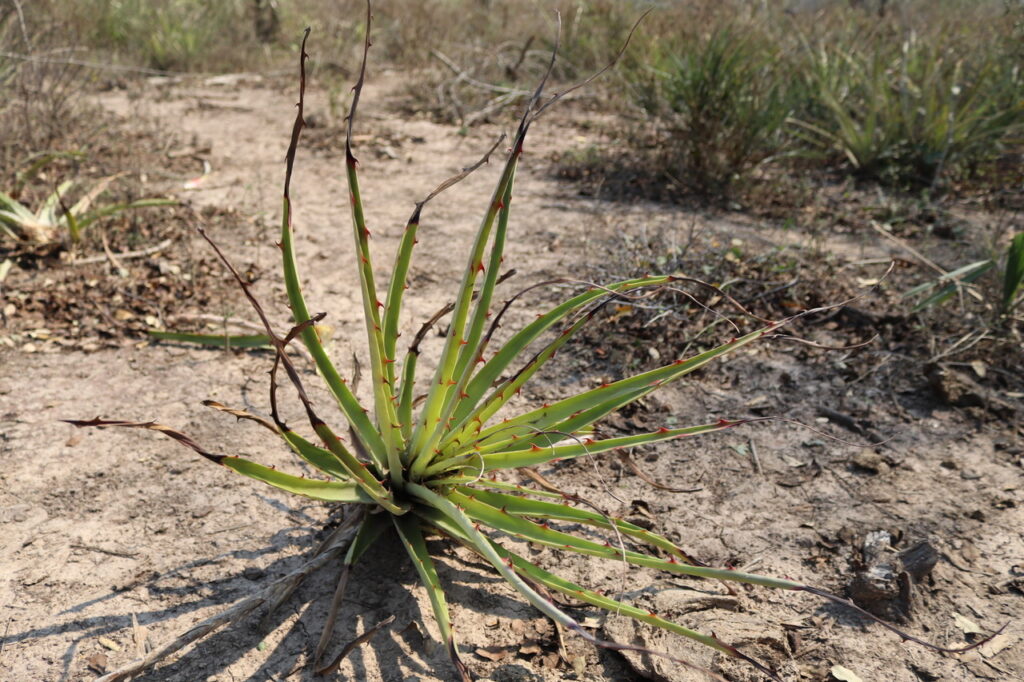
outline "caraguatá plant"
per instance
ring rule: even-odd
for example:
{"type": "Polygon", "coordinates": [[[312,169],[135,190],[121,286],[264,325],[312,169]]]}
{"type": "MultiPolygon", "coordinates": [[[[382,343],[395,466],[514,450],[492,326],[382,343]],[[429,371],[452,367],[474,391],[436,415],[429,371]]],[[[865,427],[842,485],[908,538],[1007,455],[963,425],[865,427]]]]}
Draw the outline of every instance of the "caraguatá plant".
{"type": "MultiPolygon", "coordinates": [[[[306,44],[301,51],[299,104],[287,156],[280,244],[285,282],[295,326],[284,334],[276,332],[246,284],[212,241],[212,245],[236,279],[265,326],[276,355],[270,377],[271,420],[207,401],[212,406],[261,423],[328,480],[294,475],[239,457],[209,452],[183,434],[153,422],[94,420],[74,422],[78,426],[119,426],[152,429],[165,433],[214,463],[283,490],[322,501],[361,506],[365,511],[342,560],[344,585],[348,568],[387,530],[398,535],[428,593],[439,632],[462,680],[470,679],[469,670],[460,659],[444,591],[424,537],[443,535],[477,553],[519,594],[555,623],[601,646],[630,650],[636,647],[598,640],[545,595],[555,593],[676,633],[732,657],[745,660],[775,680],[776,673],[714,635],[698,632],[545,570],[502,542],[503,536],[563,551],[657,569],[676,575],[813,593],[856,609],[849,601],[797,582],[704,565],[665,537],[594,509],[575,496],[556,492],[550,486],[526,487],[505,481],[501,472],[732,428],[749,420],[727,420],[611,438],[595,438],[593,425],[607,415],[710,363],[774,333],[793,318],[767,324],[696,355],[510,416],[509,401],[604,304],[645,290],[677,284],[684,279],[670,275],[648,276],[587,288],[537,316],[498,345],[494,334],[516,295],[498,305],[495,298],[513,208],[513,183],[530,125],[559,95],[543,100],[543,80],[519,122],[498,181],[473,240],[454,302],[425,323],[401,358],[399,321],[424,204],[474,168],[445,182],[415,208],[400,241],[389,281],[382,284],[375,278],[352,144],[352,129],[364,80],[368,37],[348,119],[345,151],[354,243],[368,347],[372,410],[365,408],[326,351],[304,297],[297,268],[289,187],[303,120],[306,44]],[[297,338],[304,343],[347,425],[339,429],[313,407],[285,347],[297,338]],[[282,420],[278,410],[277,376],[282,367],[297,394],[315,438],[306,438],[282,420]],[[437,365],[421,377],[420,346],[429,328],[446,314],[451,318],[437,365]],[[561,530],[563,524],[583,525],[609,533],[609,543],[561,530]]],[[[319,659],[333,629],[334,609],[314,658],[319,659]]]]}

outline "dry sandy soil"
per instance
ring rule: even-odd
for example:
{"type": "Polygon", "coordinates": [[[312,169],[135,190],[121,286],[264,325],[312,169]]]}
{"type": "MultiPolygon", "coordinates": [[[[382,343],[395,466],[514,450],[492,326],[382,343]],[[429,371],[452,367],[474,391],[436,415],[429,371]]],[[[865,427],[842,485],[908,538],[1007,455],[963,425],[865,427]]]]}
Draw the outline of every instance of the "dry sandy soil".
{"type": "MultiPolygon", "coordinates": [[[[670,492],[650,486],[613,456],[543,469],[554,484],[665,534],[707,562],[795,578],[842,594],[863,569],[892,563],[897,553],[927,541],[937,563],[879,597],[879,607],[904,610],[902,628],[939,645],[956,647],[1009,624],[999,637],[965,655],[946,655],[906,643],[874,623],[807,595],[755,589],[729,594],[720,586],[537,550],[535,561],[731,642],[778,669],[783,680],[967,681],[1024,679],[1024,528],[1020,405],[984,404],[969,411],[949,405],[883,340],[855,354],[768,343],[673,387],[605,427],[611,432],[745,415],[774,415],[812,424],[819,433],[781,420],[631,454],[649,478],[696,492],[670,492]]],[[[209,448],[295,468],[299,464],[254,426],[205,409],[198,402],[206,397],[266,414],[267,353],[199,349],[132,338],[60,345],[12,312],[0,364],[0,680],[93,680],[300,565],[337,511],[265,488],[206,463],[172,442],[144,432],[81,431],[58,420],[99,416],[173,424],[209,448]]],[[[180,145],[204,149],[213,171],[195,191],[182,191],[183,177],[150,181],[201,208],[231,209],[240,220],[210,224],[213,235],[238,264],[258,275],[254,289],[282,326],[287,319],[273,249],[284,154],[295,101],[294,84],[241,81],[224,86],[194,81],[104,94],[102,105],[128,118],[148,118],[180,145]]],[[[567,114],[538,124],[520,171],[507,264],[519,271],[511,287],[591,268],[615,256],[607,245],[615,234],[701,228],[702,240],[758,246],[805,239],[734,216],[640,203],[612,203],[582,197],[548,173],[548,154],[588,140],[567,114]]],[[[476,675],[497,680],[695,680],[707,677],[662,659],[598,650],[567,634],[563,660],[556,631],[471,556],[435,541],[464,657],[476,675]]],[[[481,154],[498,128],[470,132],[387,113],[388,89],[399,77],[385,74],[367,91],[356,141],[374,246],[383,273],[414,200],[481,154]]],[[[345,368],[363,340],[342,173],[341,138],[313,84],[310,127],[293,182],[300,261],[313,309],[327,311],[333,354],[345,368]]],[[[428,601],[397,541],[379,543],[353,574],[334,649],[392,613],[396,622],[346,659],[335,678],[378,681],[453,679],[454,673],[437,641],[428,601]]],[[[218,632],[139,680],[312,680],[303,664],[319,633],[336,576],[334,568],[315,573],[265,625],[257,617],[218,632]]],[[[406,323],[412,328],[449,299],[456,270],[498,170],[492,164],[440,198],[425,212],[406,323]]],[[[651,629],[576,608],[598,636],[669,652],[737,681],[764,679],[752,669],[651,629]]],[[[557,370],[524,392],[523,401],[554,398],[622,373],[622,352],[582,342],[562,356],[557,370]]],[[[887,257],[882,244],[838,238],[826,245],[841,261],[887,257]]],[[[637,342],[645,361],[679,351],[678,339],[660,337],[637,342]]],[[[233,292],[202,312],[252,319],[240,295],[233,292]]],[[[39,286],[43,274],[14,271],[7,288],[39,286]]],[[[849,338],[834,328],[819,338],[834,344],[849,338]]],[[[530,317],[525,305],[508,325],[530,317]]]]}

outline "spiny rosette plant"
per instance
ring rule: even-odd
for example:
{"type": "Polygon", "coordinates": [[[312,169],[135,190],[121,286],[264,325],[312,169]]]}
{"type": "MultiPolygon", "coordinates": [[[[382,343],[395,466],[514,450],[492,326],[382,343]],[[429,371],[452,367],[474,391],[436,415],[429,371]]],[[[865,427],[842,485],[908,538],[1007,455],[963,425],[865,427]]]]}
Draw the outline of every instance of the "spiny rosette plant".
{"type": "MultiPolygon", "coordinates": [[[[423,324],[402,359],[398,358],[399,320],[422,212],[426,202],[482,164],[488,157],[447,181],[415,207],[402,236],[382,301],[374,274],[351,134],[364,80],[369,31],[348,120],[345,151],[355,250],[367,337],[373,410],[366,410],[326,352],[315,325],[324,315],[310,315],[296,264],[290,182],[303,122],[306,53],[304,37],[301,51],[299,104],[287,155],[281,239],[284,278],[295,326],[283,335],[276,332],[244,280],[210,240],[261,319],[276,353],[270,376],[271,420],[207,400],[207,405],[264,425],[328,481],[293,475],[243,458],[210,452],[185,435],[161,424],[97,419],[71,422],[79,426],[143,428],[162,432],[215,463],[285,491],[328,502],[360,505],[359,524],[344,552],[342,577],[324,633],[313,657],[316,665],[328,644],[350,566],[388,529],[396,531],[429,595],[436,624],[461,680],[472,679],[460,658],[444,592],[424,537],[442,534],[478,554],[520,595],[555,623],[603,647],[644,650],[632,646],[598,640],[546,595],[556,593],[682,635],[731,657],[743,659],[774,680],[778,674],[712,634],[703,634],[549,572],[502,544],[502,535],[563,551],[663,570],[676,575],[809,592],[869,614],[843,599],[799,582],[706,566],[665,537],[592,508],[580,498],[542,486],[535,488],[511,484],[496,476],[500,472],[727,429],[753,420],[728,420],[612,438],[593,438],[593,424],[607,415],[708,364],[773,333],[793,318],[768,324],[704,352],[504,419],[495,417],[511,399],[606,302],[684,280],[671,275],[649,276],[588,288],[539,315],[498,346],[493,339],[501,319],[522,292],[498,305],[494,299],[509,228],[515,175],[530,125],[565,93],[544,99],[545,76],[518,124],[499,179],[474,238],[455,301],[423,324]],[[347,423],[348,441],[314,409],[286,348],[295,338],[303,341],[347,423]],[[294,388],[318,442],[305,438],[280,418],[276,380],[281,367],[294,388]],[[451,317],[441,354],[426,383],[418,383],[420,346],[428,330],[444,315],[451,317]],[[599,542],[557,528],[560,522],[584,525],[610,533],[611,542],[599,542]]],[[[882,622],[907,639],[931,646],[882,622]]],[[[334,670],[337,660],[319,670],[334,670]]]]}

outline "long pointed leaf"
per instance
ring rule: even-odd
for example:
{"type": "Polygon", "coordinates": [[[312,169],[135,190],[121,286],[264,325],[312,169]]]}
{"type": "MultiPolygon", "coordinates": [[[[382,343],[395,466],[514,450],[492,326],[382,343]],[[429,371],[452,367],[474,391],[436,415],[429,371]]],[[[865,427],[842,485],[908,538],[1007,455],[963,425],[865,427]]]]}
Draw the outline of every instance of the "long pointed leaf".
{"type": "MultiPolygon", "coordinates": [[[[455,411],[451,435],[442,442],[442,449],[468,430],[464,427],[471,421],[475,422],[484,408],[477,405],[498,379],[531,343],[553,326],[584,307],[612,293],[625,293],[642,287],[655,286],[671,282],[672,276],[656,276],[618,282],[604,287],[594,287],[560,304],[536,319],[514,335],[478,370],[466,388],[468,399],[461,402],[455,411]]],[[[485,404],[489,406],[501,399],[500,388],[494,390],[485,404]]]]}
{"type": "Polygon", "coordinates": [[[404,440],[396,411],[393,372],[385,369],[385,364],[394,360],[386,355],[379,308],[384,306],[377,296],[369,243],[370,233],[366,225],[357,174],[357,161],[352,150],[352,132],[359,101],[365,79],[366,67],[370,42],[372,15],[369,2],[367,2],[366,28],[362,58],[358,78],[353,90],[353,97],[347,120],[345,145],[346,161],[346,175],[348,183],[352,222],[364,316],[369,346],[371,383],[374,397],[376,417],[385,448],[389,471],[392,479],[397,485],[402,479],[402,468],[398,453],[404,448],[404,440]]]}
{"type": "Polygon", "coordinates": [[[1012,309],[1016,295],[1024,281],[1024,231],[1014,237],[1007,252],[1007,257],[1003,281],[1002,312],[1007,313],[1012,309]]]}
{"type": "Polygon", "coordinates": [[[614,409],[616,400],[627,398],[632,401],[668,383],[694,371],[715,359],[732,352],[758,339],[783,325],[785,321],[767,326],[685,360],[681,359],[671,364],[611,383],[534,410],[481,431],[476,441],[481,444],[486,443],[489,438],[497,437],[497,442],[511,442],[511,435],[517,435],[509,429],[514,426],[522,427],[519,442],[509,450],[528,448],[547,441],[545,436],[530,435],[535,432],[554,428],[570,434],[581,426],[591,423],[614,409]],[[594,412],[583,415],[584,411],[596,409],[594,412]]]}
{"type": "Polygon", "coordinates": [[[450,617],[443,589],[433,561],[430,555],[417,519],[408,515],[400,517],[392,517],[400,538],[414,565],[429,596],[436,623],[453,663],[465,682],[469,682],[471,678],[465,665],[459,658],[457,646],[452,630],[450,617]]]}
{"type": "MultiPolygon", "coordinates": [[[[281,243],[283,270],[286,289],[294,320],[299,323],[311,318],[302,291],[294,250],[294,233],[290,194],[290,183],[299,139],[304,123],[303,117],[305,84],[305,60],[309,57],[304,48],[308,31],[303,39],[303,46],[300,52],[300,87],[297,113],[286,158],[286,172],[283,201],[281,243]]],[[[315,327],[308,327],[302,331],[301,338],[313,357],[318,369],[335,398],[342,412],[381,471],[387,470],[387,457],[384,443],[365,411],[335,367],[322,344],[315,327]]]]}

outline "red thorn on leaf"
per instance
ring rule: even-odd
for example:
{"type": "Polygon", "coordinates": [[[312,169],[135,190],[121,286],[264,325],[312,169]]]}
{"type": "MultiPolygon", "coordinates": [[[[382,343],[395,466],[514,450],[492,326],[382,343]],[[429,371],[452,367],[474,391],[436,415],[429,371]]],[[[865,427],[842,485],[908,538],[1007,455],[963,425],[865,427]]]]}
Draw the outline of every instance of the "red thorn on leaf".
{"type": "Polygon", "coordinates": [[[734,423],[729,420],[725,419],[722,419],[718,420],[717,425],[721,427],[725,427],[733,425],[734,423]]]}
{"type": "Polygon", "coordinates": [[[661,434],[665,434],[670,433],[670,429],[666,427],[662,427],[658,429],[658,433],[661,434]]]}
{"type": "Polygon", "coordinates": [[[647,611],[648,616],[652,617],[653,618],[659,618],[659,617],[655,612],[651,611],[647,611]]]}
{"type": "Polygon", "coordinates": [[[732,337],[728,343],[728,344],[732,344],[737,342],[738,341],[737,337],[732,337]]]}
{"type": "Polygon", "coordinates": [[[535,444],[531,446],[531,451],[539,452],[542,451],[542,448],[541,448],[535,444]]]}
{"type": "Polygon", "coordinates": [[[364,224],[363,231],[363,236],[367,239],[371,237],[371,233],[368,228],[364,227],[366,226],[364,224]]]}
{"type": "Polygon", "coordinates": [[[464,391],[460,391],[459,393],[459,397],[460,399],[464,399],[469,397],[469,394],[464,391]]]}
{"type": "Polygon", "coordinates": [[[477,263],[476,270],[478,272],[484,272],[485,268],[481,261],[477,263]]]}
{"type": "Polygon", "coordinates": [[[365,264],[369,264],[369,260],[364,256],[361,255],[360,258],[362,263],[365,264]]]}
{"type": "Polygon", "coordinates": [[[384,306],[384,304],[378,299],[376,302],[377,307],[379,308],[383,308],[384,306]]]}

